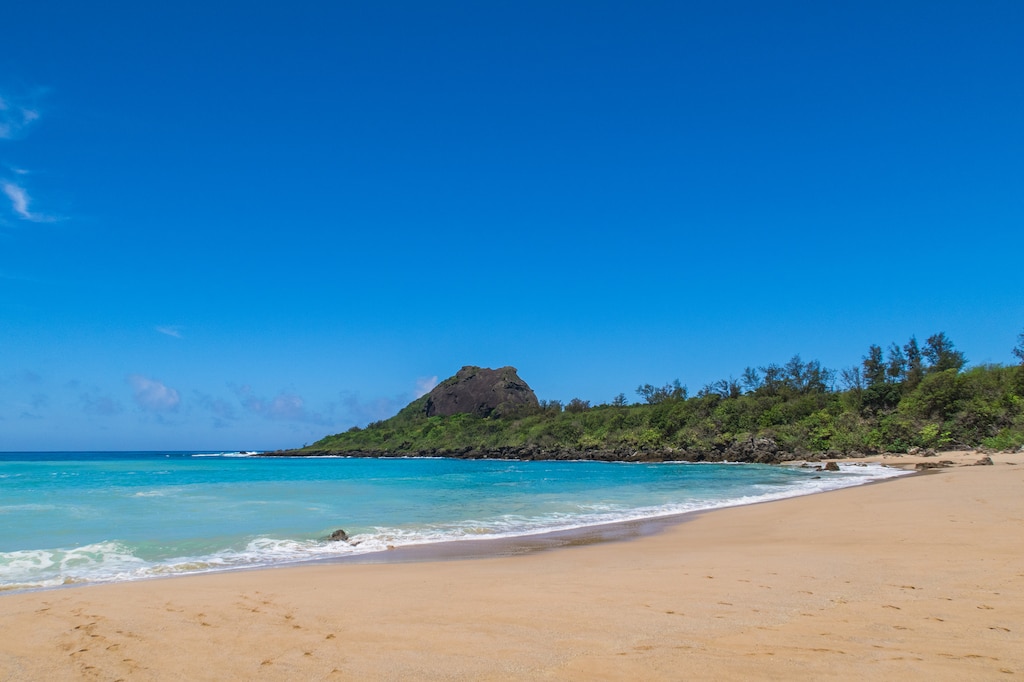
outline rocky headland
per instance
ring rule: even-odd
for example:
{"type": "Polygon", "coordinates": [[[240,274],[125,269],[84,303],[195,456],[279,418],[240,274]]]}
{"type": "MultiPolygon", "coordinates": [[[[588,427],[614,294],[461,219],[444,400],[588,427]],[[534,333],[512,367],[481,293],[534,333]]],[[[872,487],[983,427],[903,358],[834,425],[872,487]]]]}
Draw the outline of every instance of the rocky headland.
{"type": "Polygon", "coordinates": [[[483,418],[503,416],[515,412],[523,407],[539,407],[539,401],[534,391],[518,375],[516,368],[508,366],[497,369],[482,368],[474,366],[464,366],[453,376],[438,384],[427,394],[424,409],[425,417],[450,416],[463,413],[483,418]]]}
{"type": "Polygon", "coordinates": [[[797,356],[784,367],[765,367],[766,378],[743,392],[735,382],[716,382],[691,397],[679,383],[662,387],[643,385],[636,390],[645,402],[627,403],[623,394],[609,404],[593,405],[577,398],[565,403],[541,400],[514,367],[488,368],[466,366],[390,418],[328,436],[304,448],[263,453],[267,456],[442,457],[471,459],[734,462],[768,463],[847,458],[891,452],[930,455],[952,450],[1014,451],[1024,446],[1024,368],[988,365],[966,370],[936,364],[900,381],[879,378],[872,384],[836,392],[825,379],[830,374],[815,362],[801,363],[797,356]]]}

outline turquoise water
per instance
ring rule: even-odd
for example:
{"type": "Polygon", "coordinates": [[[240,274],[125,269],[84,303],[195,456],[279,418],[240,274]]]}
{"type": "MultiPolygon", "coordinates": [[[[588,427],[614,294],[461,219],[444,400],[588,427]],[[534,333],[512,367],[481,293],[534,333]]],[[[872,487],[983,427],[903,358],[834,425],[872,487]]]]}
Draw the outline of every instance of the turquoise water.
{"type": "Polygon", "coordinates": [[[724,464],[658,464],[427,459],[254,458],[238,453],[0,453],[0,591],[70,584],[130,580],[156,576],[278,564],[375,552],[398,546],[457,540],[520,536],[789,497],[854,485],[900,473],[883,467],[844,466],[836,474],[792,467],[724,464]],[[351,543],[325,542],[323,538],[339,527],[351,535],[351,543]]]}

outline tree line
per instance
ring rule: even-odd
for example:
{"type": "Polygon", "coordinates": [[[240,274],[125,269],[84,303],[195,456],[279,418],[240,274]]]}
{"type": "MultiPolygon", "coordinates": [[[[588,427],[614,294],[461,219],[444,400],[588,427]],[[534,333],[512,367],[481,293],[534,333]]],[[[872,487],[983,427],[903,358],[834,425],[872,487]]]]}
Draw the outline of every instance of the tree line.
{"type": "Polygon", "coordinates": [[[987,447],[1004,449],[1024,447],[1024,331],[1011,351],[1021,364],[968,366],[966,357],[943,332],[929,336],[922,345],[912,336],[905,344],[871,345],[858,364],[836,371],[794,355],[787,363],[745,368],[738,379],[730,377],[709,383],[692,395],[678,380],[661,385],[643,384],[634,389],[638,399],[630,403],[623,392],[599,406],[575,397],[567,402],[551,400],[495,418],[424,416],[421,397],[390,419],[322,439],[309,449],[395,454],[524,449],[546,453],[655,453],[660,459],[727,459],[746,443],[762,443],[794,456],[820,454],[843,455],[922,448],[987,447]]]}

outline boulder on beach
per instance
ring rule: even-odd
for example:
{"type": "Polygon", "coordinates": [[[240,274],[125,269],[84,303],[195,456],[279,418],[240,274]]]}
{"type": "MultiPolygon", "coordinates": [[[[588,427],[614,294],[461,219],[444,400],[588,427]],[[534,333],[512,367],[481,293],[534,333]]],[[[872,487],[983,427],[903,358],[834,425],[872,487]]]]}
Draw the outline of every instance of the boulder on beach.
{"type": "Polygon", "coordinates": [[[916,464],[916,469],[921,470],[952,467],[955,466],[955,462],[948,460],[942,460],[937,462],[920,462],[916,464]]]}

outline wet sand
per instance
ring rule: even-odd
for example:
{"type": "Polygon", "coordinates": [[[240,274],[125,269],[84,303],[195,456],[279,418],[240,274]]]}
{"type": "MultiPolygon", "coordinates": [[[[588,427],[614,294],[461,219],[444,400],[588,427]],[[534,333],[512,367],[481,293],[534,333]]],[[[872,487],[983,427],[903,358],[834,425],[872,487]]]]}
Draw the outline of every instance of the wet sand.
{"type": "Polygon", "coordinates": [[[934,458],[871,458],[894,466],[953,459],[956,466],[933,473],[788,500],[703,513],[673,525],[609,529],[613,536],[577,534],[548,552],[509,543],[480,559],[441,553],[426,557],[395,555],[389,563],[339,563],[194,576],[0,596],[0,680],[222,680],[226,679],[309,680],[417,679],[424,680],[560,679],[589,680],[879,679],[980,680],[1024,678],[1024,454],[993,454],[994,466],[969,466],[981,456],[975,453],[943,453],[934,458]]]}

